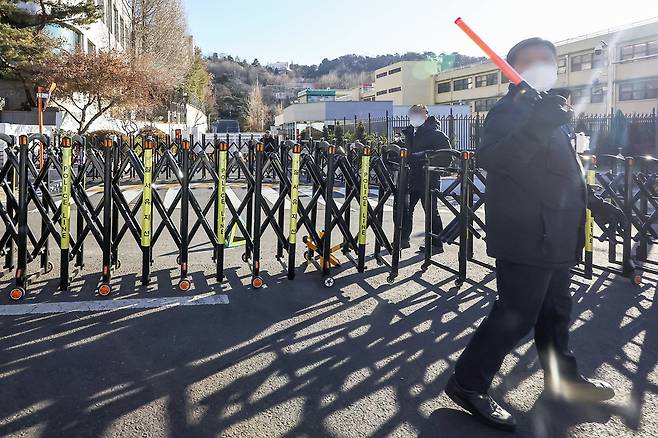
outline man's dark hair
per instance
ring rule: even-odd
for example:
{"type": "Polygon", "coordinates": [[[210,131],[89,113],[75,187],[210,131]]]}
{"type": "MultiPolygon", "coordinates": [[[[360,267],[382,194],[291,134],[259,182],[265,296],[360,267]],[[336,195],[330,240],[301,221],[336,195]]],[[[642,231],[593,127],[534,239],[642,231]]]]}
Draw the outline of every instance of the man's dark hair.
{"type": "Polygon", "coordinates": [[[506,59],[509,64],[513,65],[515,62],[517,57],[521,50],[533,46],[544,46],[548,48],[552,51],[555,56],[557,56],[557,51],[555,46],[552,42],[538,37],[534,37],[523,40],[512,47],[508,53],[506,59]]]}

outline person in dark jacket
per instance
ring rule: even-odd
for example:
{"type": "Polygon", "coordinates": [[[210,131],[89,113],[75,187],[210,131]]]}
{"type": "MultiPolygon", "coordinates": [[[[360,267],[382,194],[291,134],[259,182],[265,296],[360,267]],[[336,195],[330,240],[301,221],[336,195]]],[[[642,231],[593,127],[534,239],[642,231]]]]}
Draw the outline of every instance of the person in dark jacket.
{"type": "Polygon", "coordinates": [[[265,131],[264,136],[258,141],[264,145],[264,150],[267,152],[276,152],[277,150],[277,143],[276,139],[272,136],[270,131],[269,130],[265,131]]]}
{"type": "MultiPolygon", "coordinates": [[[[440,130],[438,122],[434,116],[429,116],[427,107],[423,105],[413,105],[409,111],[410,125],[402,131],[405,139],[404,144],[409,153],[410,172],[408,177],[409,185],[409,191],[406,200],[405,213],[402,227],[401,248],[410,248],[410,238],[412,230],[414,209],[420,200],[424,210],[429,207],[425,205],[425,173],[423,167],[426,161],[424,152],[450,148],[450,142],[447,136],[440,130]]],[[[443,228],[438,209],[437,200],[433,197],[431,208],[432,220],[432,233],[436,235],[440,234],[443,228]]],[[[442,242],[438,239],[433,239],[434,253],[437,254],[443,252],[442,242]]],[[[432,180],[433,187],[439,187],[440,181],[438,176],[432,180]]]]}
{"type": "MultiPolygon", "coordinates": [[[[495,401],[487,392],[506,355],[532,330],[544,376],[545,390],[548,395],[568,399],[607,400],[615,395],[608,383],[583,377],[579,372],[575,358],[569,348],[569,334],[571,306],[570,269],[579,262],[584,243],[586,206],[588,197],[582,168],[574,149],[568,125],[573,111],[563,96],[548,92],[557,80],[556,48],[548,41],[535,38],[519,42],[509,53],[507,59],[536,91],[543,92],[539,102],[515,85],[510,85],[509,91],[490,111],[485,121],[481,145],[476,154],[476,162],[488,172],[485,203],[487,252],[496,260],[497,298],[488,316],[478,328],[456,364],[455,371],[446,388],[447,396],[488,425],[507,430],[515,429],[515,419],[495,401]]],[[[622,219],[617,208],[596,198],[591,211],[607,223],[622,219]]]]}

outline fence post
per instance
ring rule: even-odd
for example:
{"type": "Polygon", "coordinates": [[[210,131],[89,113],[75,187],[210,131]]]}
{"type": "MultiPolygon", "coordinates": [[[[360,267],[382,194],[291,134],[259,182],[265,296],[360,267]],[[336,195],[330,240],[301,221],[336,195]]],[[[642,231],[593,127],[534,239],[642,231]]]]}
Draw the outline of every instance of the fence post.
{"type": "Polygon", "coordinates": [[[112,239],[112,211],[113,205],[112,198],[113,156],[113,149],[114,141],[110,138],[106,138],[103,142],[104,171],[103,180],[103,222],[102,263],[102,272],[101,281],[98,290],[99,295],[104,296],[108,296],[111,292],[111,288],[110,281],[111,277],[112,239]]]}
{"type": "Polygon", "coordinates": [[[389,130],[389,114],[388,110],[386,110],[385,117],[386,123],[385,130],[387,141],[390,142],[392,137],[390,135],[390,131],[392,131],[393,130],[389,130]]]}
{"type": "Polygon", "coordinates": [[[252,238],[253,247],[252,262],[252,287],[258,289],[262,287],[263,281],[260,275],[260,252],[261,230],[261,214],[262,192],[263,168],[263,160],[264,144],[260,142],[256,144],[255,163],[255,181],[253,211],[252,238]]]}
{"type": "MultiPolygon", "coordinates": [[[[45,272],[49,272],[52,268],[52,264],[49,260],[49,243],[50,239],[47,238],[44,243],[44,246],[41,253],[40,265],[42,270],[45,272]]],[[[45,177],[44,179],[46,190],[50,191],[50,183],[49,170],[51,158],[50,150],[48,150],[48,157],[47,161],[43,162],[43,154],[40,172],[45,172],[45,177]]],[[[49,232],[45,216],[41,216],[41,236],[46,236],[49,232]]],[[[42,192],[41,200],[44,207],[44,212],[46,216],[48,215],[50,208],[46,198],[48,194],[42,192]]],[[[50,145],[44,143],[43,138],[38,139],[41,149],[50,145]]]]}
{"type": "Polygon", "coordinates": [[[448,117],[448,137],[452,145],[453,144],[455,140],[454,135],[454,119],[453,110],[451,106],[450,111],[450,113],[448,117]]]}
{"type": "Polygon", "coordinates": [[[143,153],[144,173],[142,203],[142,221],[141,236],[142,258],[142,276],[141,281],[144,286],[148,285],[150,281],[151,241],[152,219],[152,183],[153,161],[153,140],[146,140],[143,153]]]}
{"type": "Polygon", "coordinates": [[[60,243],[61,252],[60,265],[60,291],[68,290],[69,284],[69,261],[70,239],[70,211],[71,177],[71,158],[72,153],[71,140],[68,136],[61,139],[62,153],[62,185],[60,226],[61,230],[60,243]]]}
{"type": "Polygon", "coordinates": [[[299,187],[300,165],[301,146],[298,144],[294,144],[293,147],[291,178],[290,199],[291,204],[290,209],[288,255],[288,279],[293,280],[295,276],[295,254],[297,230],[298,210],[298,193],[299,187]]]}
{"type": "Polygon", "coordinates": [[[27,221],[27,202],[28,198],[27,187],[28,182],[27,173],[28,147],[28,137],[22,134],[19,138],[19,157],[18,180],[19,191],[18,210],[17,214],[18,218],[17,260],[17,267],[15,276],[16,284],[15,288],[10,291],[10,298],[15,301],[22,299],[26,293],[27,283],[27,264],[28,260],[27,237],[28,226],[27,221]]]}
{"type": "Polygon", "coordinates": [[[633,223],[632,219],[633,213],[633,174],[635,161],[633,157],[625,157],[625,169],[624,200],[623,205],[625,221],[622,238],[622,255],[623,271],[624,275],[630,278],[632,277],[635,269],[631,254],[632,244],[632,235],[633,223]]]}
{"type": "Polygon", "coordinates": [[[190,141],[184,140],[181,142],[182,162],[181,212],[180,221],[181,245],[179,255],[179,261],[181,272],[180,278],[178,286],[180,290],[184,292],[190,289],[192,283],[187,279],[188,273],[189,234],[188,226],[189,224],[189,157],[190,143],[194,141],[192,136],[190,136],[190,141]]]}
{"type": "MultiPolygon", "coordinates": [[[[81,210],[78,206],[77,210],[76,227],[76,238],[79,243],[79,250],[77,254],[75,266],[82,269],[85,265],[84,260],[84,240],[82,237],[82,231],[84,227],[84,217],[81,212],[81,210]]],[[[83,139],[81,143],[78,144],[78,173],[82,172],[81,178],[82,190],[86,192],[86,180],[87,174],[85,165],[86,157],[86,140],[83,139]]]]}
{"type": "MultiPolygon", "coordinates": [[[[215,143],[217,154],[217,195],[215,213],[215,228],[217,237],[217,241],[215,245],[216,281],[222,281],[224,277],[224,257],[226,225],[226,211],[225,207],[226,201],[227,161],[227,156],[229,147],[228,143],[220,142],[222,143],[215,143]]],[[[237,221],[240,220],[238,215],[237,221]]]]}

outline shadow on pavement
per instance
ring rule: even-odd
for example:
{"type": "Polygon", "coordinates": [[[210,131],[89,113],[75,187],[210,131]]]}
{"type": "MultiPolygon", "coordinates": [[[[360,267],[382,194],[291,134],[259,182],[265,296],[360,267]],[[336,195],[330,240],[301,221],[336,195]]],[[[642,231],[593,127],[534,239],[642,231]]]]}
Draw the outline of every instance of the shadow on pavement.
{"type": "MultiPolygon", "coordinates": [[[[454,278],[432,278],[420,273],[391,286],[378,279],[386,271],[375,266],[341,290],[328,290],[311,281],[288,282],[281,276],[265,278],[269,287],[261,290],[241,289],[244,278],[235,270],[227,271],[227,282],[232,286],[231,305],[149,309],[138,311],[119,310],[92,314],[26,315],[0,318],[0,436],[24,433],[40,436],[99,436],[104,434],[190,437],[201,436],[398,436],[449,437],[510,436],[487,429],[450,403],[442,392],[457,357],[495,298],[493,274],[460,290],[451,287],[454,278]]],[[[560,406],[541,398],[536,353],[526,343],[513,352],[494,393],[509,396],[520,423],[517,437],[566,437],[582,423],[599,424],[599,432],[613,416],[621,418],[629,429],[639,429],[641,402],[658,389],[650,377],[658,361],[658,308],[654,303],[654,284],[638,289],[611,281],[604,274],[590,285],[573,279],[574,303],[573,345],[585,375],[603,371],[630,383],[630,388],[617,388],[638,405],[560,406]]],[[[154,282],[163,288],[158,294],[174,294],[171,270],[154,273],[154,282]]],[[[193,282],[202,290],[214,291],[209,275],[195,273],[193,282]]],[[[137,288],[140,280],[135,275],[117,279],[123,288],[137,288]]],[[[85,277],[80,295],[89,298],[94,279],[85,277]]],[[[407,269],[414,261],[404,261],[407,269]]]]}

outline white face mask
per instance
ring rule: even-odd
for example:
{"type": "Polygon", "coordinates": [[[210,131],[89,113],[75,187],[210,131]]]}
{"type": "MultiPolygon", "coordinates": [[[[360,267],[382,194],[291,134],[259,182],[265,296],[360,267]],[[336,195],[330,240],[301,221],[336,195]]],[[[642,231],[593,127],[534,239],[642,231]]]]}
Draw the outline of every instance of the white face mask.
{"type": "Polygon", "coordinates": [[[556,83],[558,78],[557,73],[557,65],[552,63],[537,63],[532,65],[525,70],[521,74],[525,81],[535,89],[538,91],[543,92],[550,90],[556,83]]]}
{"type": "Polygon", "coordinates": [[[421,126],[426,121],[426,117],[423,115],[411,115],[410,118],[410,124],[415,128],[417,128],[421,126]]]}

